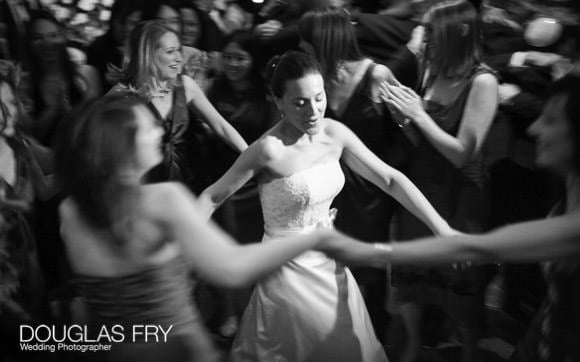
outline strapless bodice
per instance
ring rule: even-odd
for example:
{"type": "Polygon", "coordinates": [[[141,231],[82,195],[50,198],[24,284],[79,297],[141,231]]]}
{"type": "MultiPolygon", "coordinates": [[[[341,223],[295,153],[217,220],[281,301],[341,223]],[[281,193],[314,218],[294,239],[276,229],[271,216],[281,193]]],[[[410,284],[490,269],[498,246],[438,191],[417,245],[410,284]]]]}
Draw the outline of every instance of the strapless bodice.
{"type": "Polygon", "coordinates": [[[198,319],[198,314],[191,301],[191,288],[192,282],[186,262],[179,257],[174,260],[158,265],[148,267],[140,272],[128,275],[115,277],[105,277],[78,275],[75,278],[76,285],[88,308],[92,323],[130,325],[143,324],[174,325],[172,332],[177,332],[198,319]]]}
{"type": "Polygon", "coordinates": [[[270,231],[308,229],[314,227],[318,224],[327,222],[329,218],[329,211],[332,201],[342,188],[345,180],[338,160],[336,160],[313,165],[313,166],[296,172],[289,176],[275,179],[267,183],[258,185],[266,232],[270,231]]]}

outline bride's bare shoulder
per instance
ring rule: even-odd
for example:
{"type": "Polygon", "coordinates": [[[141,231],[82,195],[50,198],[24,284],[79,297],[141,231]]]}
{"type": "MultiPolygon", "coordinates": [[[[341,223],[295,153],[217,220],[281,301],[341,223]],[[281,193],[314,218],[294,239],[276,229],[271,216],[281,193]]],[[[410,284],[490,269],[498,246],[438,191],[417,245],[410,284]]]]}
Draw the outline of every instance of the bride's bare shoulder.
{"type": "Polygon", "coordinates": [[[261,162],[265,163],[269,162],[278,158],[283,154],[286,147],[285,143],[283,138],[275,128],[273,128],[260,137],[257,141],[250,145],[250,148],[260,160],[261,162]]]}
{"type": "Polygon", "coordinates": [[[326,133],[327,134],[332,137],[335,136],[340,136],[344,134],[346,132],[350,131],[350,130],[347,126],[340,122],[330,118],[325,118],[325,125],[324,129],[326,133]]]}

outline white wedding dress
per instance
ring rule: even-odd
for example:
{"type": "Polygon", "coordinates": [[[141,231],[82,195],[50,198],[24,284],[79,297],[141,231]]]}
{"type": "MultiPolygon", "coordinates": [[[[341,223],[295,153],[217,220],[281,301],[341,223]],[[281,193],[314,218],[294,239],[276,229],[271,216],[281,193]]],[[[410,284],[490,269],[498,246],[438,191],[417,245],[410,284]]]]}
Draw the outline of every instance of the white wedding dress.
{"type": "MultiPolygon", "coordinates": [[[[348,269],[317,251],[308,251],[284,265],[257,285],[242,319],[240,327],[232,348],[232,361],[293,362],[322,362],[326,361],[341,362],[386,362],[387,358],[382,347],[376,338],[367,310],[355,280],[348,269]]],[[[344,185],[344,177],[338,160],[320,164],[259,186],[260,197],[265,221],[265,234],[262,242],[287,242],[286,236],[310,232],[321,227],[332,227],[329,207],[344,185]]]]}

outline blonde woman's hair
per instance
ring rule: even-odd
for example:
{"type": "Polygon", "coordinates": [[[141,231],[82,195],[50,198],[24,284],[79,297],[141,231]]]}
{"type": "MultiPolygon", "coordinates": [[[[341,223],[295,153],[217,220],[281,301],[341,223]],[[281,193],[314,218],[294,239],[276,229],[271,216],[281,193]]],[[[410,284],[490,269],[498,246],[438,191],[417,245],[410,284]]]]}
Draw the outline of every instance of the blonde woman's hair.
{"type": "Polygon", "coordinates": [[[158,56],[157,52],[161,37],[168,33],[174,33],[179,40],[179,34],[169,28],[159,21],[148,21],[138,24],[130,35],[128,47],[128,53],[124,60],[121,69],[109,65],[109,77],[110,79],[124,84],[142,96],[149,98],[161,91],[170,89],[173,85],[161,80],[162,76],[158,63],[158,56]]]}

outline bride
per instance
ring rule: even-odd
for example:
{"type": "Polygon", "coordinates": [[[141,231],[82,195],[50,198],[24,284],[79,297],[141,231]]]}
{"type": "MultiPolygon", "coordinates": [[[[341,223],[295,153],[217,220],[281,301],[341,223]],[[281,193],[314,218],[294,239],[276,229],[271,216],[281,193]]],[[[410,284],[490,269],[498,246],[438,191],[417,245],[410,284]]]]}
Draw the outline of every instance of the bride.
{"type": "MultiPolygon", "coordinates": [[[[203,192],[200,199],[209,215],[225,200],[253,177],[257,178],[264,219],[264,242],[285,242],[288,235],[312,232],[315,228],[332,228],[331,203],[343,187],[344,177],[339,163],[340,159],[349,167],[393,197],[425,223],[435,234],[446,235],[454,233],[415,186],[401,173],[385,164],[376,156],[345,126],[324,116],[327,104],[323,80],[319,66],[313,59],[303,53],[289,52],[279,58],[273,69],[270,86],[282,118],[277,124],[243,152],[235,163],[218,181],[203,192]]],[[[370,319],[356,282],[348,269],[316,251],[309,251],[294,259],[257,285],[244,315],[232,349],[232,361],[271,361],[290,362],[313,361],[387,361],[386,354],[374,334],[370,319]]]]}

